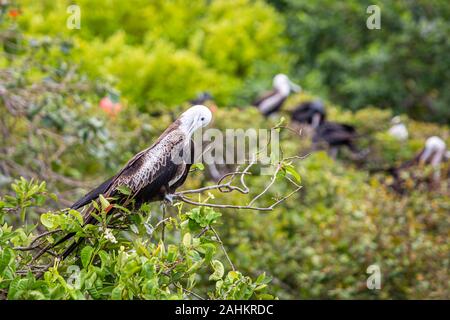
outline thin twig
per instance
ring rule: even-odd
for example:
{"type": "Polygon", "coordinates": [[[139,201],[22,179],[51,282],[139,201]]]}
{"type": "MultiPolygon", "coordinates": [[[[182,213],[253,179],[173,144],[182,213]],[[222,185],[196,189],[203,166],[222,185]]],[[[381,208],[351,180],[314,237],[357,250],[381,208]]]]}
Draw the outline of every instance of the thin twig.
{"type": "Polygon", "coordinates": [[[262,192],[253,198],[248,205],[250,206],[258,199],[263,195],[269,190],[276,180],[277,176],[278,173],[281,168],[281,162],[277,167],[273,175],[272,176],[271,181],[262,192]]]}
{"type": "Polygon", "coordinates": [[[57,230],[48,231],[43,233],[39,235],[34,239],[33,240],[28,247],[15,247],[12,249],[22,251],[27,251],[32,250],[39,247],[42,243],[37,244],[39,245],[34,245],[35,242],[43,237],[62,231],[61,229],[55,229],[57,230]]]}
{"type": "Polygon", "coordinates": [[[180,289],[181,289],[185,292],[192,295],[201,300],[207,300],[196,293],[187,289],[182,287],[175,283],[173,283],[174,285],[180,289]]]}
{"type": "Polygon", "coordinates": [[[227,253],[223,243],[215,229],[212,227],[210,227],[211,231],[213,231],[213,232],[223,251],[233,271],[236,271],[235,267],[227,253]]]}
{"type": "MultiPolygon", "coordinates": [[[[164,221],[165,220],[166,206],[164,202],[162,204],[162,220],[160,221],[164,221]]],[[[165,223],[162,223],[161,238],[161,239],[164,243],[165,235],[165,223]]]]}
{"type": "Polygon", "coordinates": [[[221,208],[225,209],[227,208],[232,209],[247,210],[266,211],[270,211],[274,208],[266,207],[261,207],[241,206],[237,205],[219,204],[206,203],[194,201],[188,198],[181,195],[174,195],[182,201],[189,204],[199,206],[218,208],[221,208]]]}
{"type": "Polygon", "coordinates": [[[189,204],[199,206],[228,209],[248,210],[263,211],[271,211],[279,204],[287,199],[300,190],[302,187],[301,185],[294,190],[286,196],[278,200],[268,207],[258,207],[246,205],[240,205],[218,204],[214,204],[210,203],[198,202],[186,197],[179,194],[173,195],[178,198],[182,201],[189,204]]]}

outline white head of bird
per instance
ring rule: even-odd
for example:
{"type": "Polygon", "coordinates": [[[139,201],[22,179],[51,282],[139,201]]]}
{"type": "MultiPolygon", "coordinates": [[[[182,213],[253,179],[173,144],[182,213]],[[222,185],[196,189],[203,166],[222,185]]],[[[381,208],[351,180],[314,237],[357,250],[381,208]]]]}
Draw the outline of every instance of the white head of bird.
{"type": "Polygon", "coordinates": [[[202,127],[206,126],[210,123],[212,118],[212,114],[210,110],[206,106],[202,105],[195,105],[190,108],[183,113],[179,118],[180,124],[179,128],[190,138],[195,131],[202,127]]]}
{"type": "Polygon", "coordinates": [[[394,125],[401,124],[402,122],[402,120],[400,116],[396,116],[391,119],[391,124],[394,125]]]}
{"type": "Polygon", "coordinates": [[[425,148],[435,151],[447,152],[446,151],[446,145],[445,141],[441,139],[442,138],[435,136],[431,136],[433,137],[428,138],[425,144],[425,148]]]}
{"type": "Polygon", "coordinates": [[[294,83],[284,74],[277,74],[273,79],[273,86],[278,92],[284,96],[288,96],[289,95],[291,91],[296,92],[300,92],[301,88],[300,86],[294,83]]]}

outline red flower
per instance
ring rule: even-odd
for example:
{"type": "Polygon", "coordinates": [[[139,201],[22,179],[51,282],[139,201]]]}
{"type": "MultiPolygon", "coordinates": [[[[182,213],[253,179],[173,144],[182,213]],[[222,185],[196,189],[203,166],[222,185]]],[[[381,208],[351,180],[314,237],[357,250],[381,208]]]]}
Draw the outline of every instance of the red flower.
{"type": "Polygon", "coordinates": [[[114,103],[110,98],[111,97],[105,96],[107,97],[102,98],[99,103],[99,107],[103,110],[109,115],[113,117],[117,115],[120,111],[122,107],[120,103],[118,102],[114,103]]]}
{"type": "Polygon", "coordinates": [[[20,10],[15,8],[10,10],[9,11],[8,13],[11,18],[15,18],[21,14],[20,10]]]}
{"type": "Polygon", "coordinates": [[[210,109],[213,114],[217,112],[218,108],[216,104],[212,104],[210,107],[210,109]]]}

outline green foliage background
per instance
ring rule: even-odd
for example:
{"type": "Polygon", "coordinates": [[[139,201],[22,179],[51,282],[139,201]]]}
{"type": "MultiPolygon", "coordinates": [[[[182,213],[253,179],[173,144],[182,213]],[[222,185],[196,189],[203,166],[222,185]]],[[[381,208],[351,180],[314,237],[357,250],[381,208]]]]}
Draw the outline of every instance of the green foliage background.
{"type": "MultiPolygon", "coordinates": [[[[440,135],[450,146],[449,117],[449,5],[446,1],[380,2],[383,29],[370,31],[365,27],[367,1],[213,1],[105,1],[41,1],[23,0],[2,11],[0,23],[0,89],[6,89],[0,100],[2,138],[0,148],[0,299],[169,299],[196,298],[192,291],[205,298],[234,299],[362,298],[366,299],[449,298],[449,233],[450,215],[449,180],[444,178],[438,190],[430,191],[425,183],[416,185],[413,181],[426,180],[429,171],[404,173],[406,195],[400,196],[389,189],[390,177],[383,174],[368,174],[371,169],[399,164],[415,155],[430,135],[440,135]],[[112,230],[116,243],[108,238],[99,208],[100,225],[81,228],[77,211],[60,211],[99,182],[115,173],[133,154],[148,146],[199,91],[210,90],[219,106],[211,126],[219,128],[271,128],[279,119],[263,119],[249,103],[256,94],[270,87],[272,76],[280,71],[291,75],[306,91],[288,99],[282,114],[286,117],[299,102],[320,97],[325,100],[330,119],[355,125],[361,133],[360,146],[371,148],[368,162],[353,164],[345,150],[336,162],[320,151],[295,164],[305,188],[272,212],[224,210],[210,212],[186,205],[168,210],[170,221],[164,241],[156,227],[163,213],[157,204],[129,213],[129,226],[125,231],[112,230]],[[25,271],[32,255],[12,248],[29,245],[38,233],[59,228],[89,238],[75,257],[55,266],[40,279],[25,271]],[[395,140],[386,133],[392,115],[401,113],[412,137],[404,143],[395,140]],[[97,107],[104,95],[117,96],[124,109],[117,117],[110,117],[97,107]],[[382,267],[382,290],[368,290],[366,268],[374,263],[382,267]],[[81,30],[66,29],[67,5],[81,5],[81,30]],[[81,273],[80,282],[73,286],[71,267],[76,265],[81,273]],[[9,16],[10,8],[21,8],[16,18],[9,16]],[[205,225],[212,229],[199,236],[205,225]]],[[[283,148],[287,154],[305,155],[310,147],[309,136],[297,137],[282,131],[283,148]]],[[[282,178],[273,191],[260,201],[265,204],[289,189],[282,178]]],[[[202,172],[191,174],[185,188],[198,187],[208,183],[202,172]]],[[[243,204],[244,196],[213,194],[220,203],[243,204]]],[[[268,178],[255,175],[249,183],[254,193],[263,189],[268,178]]],[[[448,162],[441,169],[448,173],[448,162]]],[[[39,263],[49,263],[44,257],[39,263]]]]}

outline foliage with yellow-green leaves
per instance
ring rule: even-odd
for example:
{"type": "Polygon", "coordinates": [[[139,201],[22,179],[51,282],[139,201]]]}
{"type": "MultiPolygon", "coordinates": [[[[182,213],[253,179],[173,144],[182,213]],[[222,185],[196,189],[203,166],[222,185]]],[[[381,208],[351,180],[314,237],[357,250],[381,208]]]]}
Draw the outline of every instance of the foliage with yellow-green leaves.
{"type": "MultiPolygon", "coordinates": [[[[406,192],[401,196],[389,188],[392,178],[386,173],[371,174],[371,169],[396,165],[415,156],[429,136],[439,135],[450,145],[449,126],[418,122],[402,115],[410,133],[410,139],[401,143],[386,133],[392,113],[371,106],[354,113],[325,101],[330,120],[354,124],[361,135],[357,145],[370,151],[365,162],[354,163],[344,149],[334,161],[324,152],[313,153],[295,165],[304,186],[300,193],[269,212],[172,208],[163,242],[160,231],[161,210],[156,206],[125,214],[130,223],[126,230],[107,229],[99,207],[99,225],[81,227],[78,211],[61,211],[89,189],[113,174],[133,155],[150,144],[185,106],[175,106],[201,90],[210,90],[218,97],[219,105],[235,94],[244,101],[257,89],[267,88],[273,71],[281,68],[287,60],[280,58],[278,50],[284,40],[280,15],[260,1],[214,1],[206,7],[200,2],[189,2],[191,10],[186,10],[187,2],[158,2],[161,18],[156,17],[155,8],[136,9],[130,1],[114,1],[114,8],[105,5],[103,12],[95,11],[93,1],[80,1],[86,14],[81,30],[68,30],[58,25],[65,24],[65,3],[52,1],[21,1],[23,14],[18,19],[19,25],[1,22],[2,54],[0,58],[1,72],[0,209],[0,298],[21,299],[199,298],[284,298],[355,298],[368,299],[391,298],[449,298],[449,180],[443,178],[438,188],[431,191],[426,181],[430,168],[412,168],[404,174],[406,192]],[[16,248],[29,245],[37,234],[63,227],[89,239],[71,259],[54,265],[40,280],[26,270],[32,254],[16,248]],[[118,117],[110,117],[97,107],[99,100],[106,95],[117,95],[119,87],[123,109],[118,117]],[[378,264],[382,273],[382,290],[369,290],[366,285],[367,266],[378,264]],[[242,27],[237,38],[230,39],[230,24],[242,27]],[[251,31],[256,27],[265,31],[261,39],[251,31]],[[222,243],[211,229],[200,235],[204,227],[209,225],[216,231],[222,243]],[[236,41],[235,46],[221,46],[226,41],[236,41]],[[149,114],[156,111],[165,111],[158,117],[149,114]],[[251,82],[252,89],[240,89],[251,82]],[[229,264],[225,251],[236,270],[229,264]]],[[[218,107],[212,126],[218,128],[271,128],[280,120],[264,119],[255,108],[242,104],[242,108],[218,107]]],[[[310,137],[306,129],[300,137],[281,131],[283,147],[286,153],[304,155],[311,151],[310,137]]],[[[281,113],[289,120],[289,111],[304,100],[318,98],[309,92],[291,96],[281,113]]],[[[184,187],[195,188],[210,183],[203,173],[191,174],[184,187]]],[[[266,178],[254,172],[248,184],[255,193],[264,189],[266,178]]],[[[281,181],[274,190],[260,199],[265,204],[287,191],[287,185],[281,181]]],[[[239,204],[245,200],[243,195],[212,193],[224,203],[239,204]]],[[[440,170],[448,173],[448,162],[440,170]]],[[[45,239],[51,241],[58,235],[52,234],[45,239]]],[[[47,256],[38,263],[49,263],[47,256]]]]}
{"type": "Polygon", "coordinates": [[[150,211],[150,206],[146,205],[134,212],[121,208],[125,220],[112,223],[111,216],[107,216],[105,210],[110,204],[107,199],[102,198],[96,212],[93,213],[98,221],[97,225],[90,224],[83,226],[83,219],[81,213],[75,210],[45,213],[40,216],[41,224],[33,226],[27,223],[26,208],[42,206],[48,196],[45,183],[29,182],[22,178],[11,185],[16,195],[0,198],[0,298],[15,299],[175,299],[191,298],[202,299],[270,299],[274,297],[266,293],[269,280],[264,273],[253,279],[236,270],[233,265],[224,266],[219,257],[220,245],[221,241],[214,229],[215,225],[219,222],[221,214],[210,208],[197,208],[187,211],[180,206],[177,215],[166,220],[170,237],[163,239],[160,232],[163,225],[151,216],[159,213],[150,211]],[[75,233],[74,238],[84,240],[76,255],[62,261],[45,257],[35,260],[30,252],[23,249],[35,245],[43,239],[55,244],[58,238],[56,230],[65,233],[75,233]],[[19,212],[23,227],[15,228],[6,222],[19,212]],[[37,229],[49,234],[35,242],[37,229]],[[125,231],[120,231],[120,224],[126,223],[132,226],[125,231]]]}

